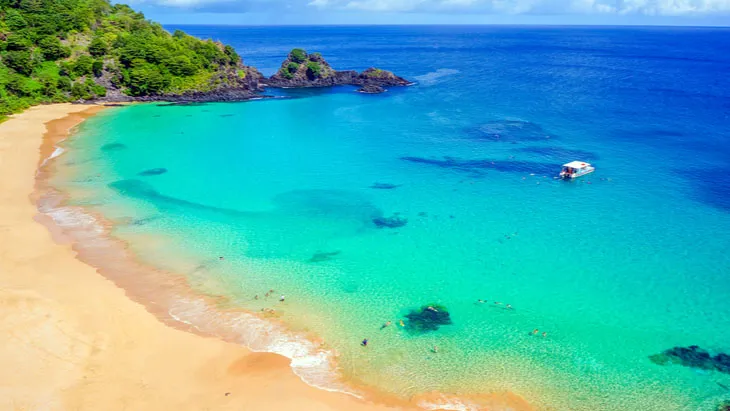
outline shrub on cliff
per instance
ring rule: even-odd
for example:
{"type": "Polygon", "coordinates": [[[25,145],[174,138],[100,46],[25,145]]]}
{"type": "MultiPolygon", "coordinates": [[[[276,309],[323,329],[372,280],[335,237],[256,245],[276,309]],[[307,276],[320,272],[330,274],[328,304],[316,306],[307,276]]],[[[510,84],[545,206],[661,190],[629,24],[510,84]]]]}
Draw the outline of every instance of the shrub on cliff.
{"type": "Polygon", "coordinates": [[[322,72],[322,67],[317,63],[312,61],[308,61],[310,62],[307,62],[307,76],[310,78],[317,78],[321,76],[322,72]]]}
{"type": "Polygon", "coordinates": [[[289,56],[290,60],[291,60],[296,63],[303,63],[307,58],[307,54],[305,50],[299,48],[295,48],[290,52],[289,56]]]}

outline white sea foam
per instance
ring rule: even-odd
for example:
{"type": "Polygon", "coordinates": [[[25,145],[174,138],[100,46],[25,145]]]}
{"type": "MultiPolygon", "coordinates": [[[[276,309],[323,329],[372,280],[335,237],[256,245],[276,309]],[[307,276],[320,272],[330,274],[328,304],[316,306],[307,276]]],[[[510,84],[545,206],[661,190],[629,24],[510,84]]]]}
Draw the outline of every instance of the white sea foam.
{"type": "Polygon", "coordinates": [[[103,234],[104,230],[97,220],[91,215],[79,209],[71,207],[53,207],[40,205],[40,211],[51,217],[55,223],[55,224],[64,229],[73,229],[77,231],[92,233],[98,235],[103,234]]]}
{"type": "Polygon", "coordinates": [[[317,388],[329,391],[346,393],[360,398],[361,396],[338,380],[333,352],[320,349],[312,342],[303,337],[290,332],[280,325],[247,313],[219,311],[212,307],[204,299],[178,299],[169,309],[169,315],[176,320],[189,325],[206,334],[218,335],[221,330],[226,330],[227,335],[234,335],[237,343],[243,345],[256,352],[267,352],[279,354],[292,360],[290,365],[295,374],[308,384],[317,388]]]}
{"type": "Polygon", "coordinates": [[[46,166],[47,162],[48,162],[59,156],[65,152],[65,149],[64,149],[60,147],[55,147],[55,149],[50,156],[43,160],[41,163],[40,167],[46,166]]]}
{"type": "Polygon", "coordinates": [[[442,68],[435,71],[427,73],[423,75],[417,76],[415,78],[419,83],[421,85],[426,86],[430,86],[438,83],[440,78],[460,73],[459,72],[461,71],[453,69],[442,68]]]}

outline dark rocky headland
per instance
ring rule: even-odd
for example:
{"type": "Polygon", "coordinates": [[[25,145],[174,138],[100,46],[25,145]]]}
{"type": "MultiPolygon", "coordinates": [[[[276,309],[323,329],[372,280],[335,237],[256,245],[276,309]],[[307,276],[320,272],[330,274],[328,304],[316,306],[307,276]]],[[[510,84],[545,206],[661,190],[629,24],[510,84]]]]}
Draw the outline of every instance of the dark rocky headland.
{"type": "Polygon", "coordinates": [[[266,97],[261,94],[266,87],[277,88],[318,88],[349,85],[359,87],[357,91],[366,94],[378,94],[387,91],[386,87],[400,87],[412,85],[413,83],[388,71],[376,68],[369,68],[360,73],[353,70],[335,71],[319,53],[307,54],[303,49],[294,49],[289,54],[276,74],[268,78],[262,75],[255,67],[239,64],[232,70],[222,71],[218,74],[215,82],[217,86],[209,90],[201,91],[190,91],[182,93],[163,93],[141,96],[130,96],[122,93],[109,84],[107,96],[93,100],[105,102],[128,102],[132,101],[143,102],[162,101],[183,103],[190,102],[221,102],[242,101],[266,97]]]}
{"type": "Polygon", "coordinates": [[[294,49],[289,54],[277,73],[264,81],[264,86],[284,88],[300,88],[327,87],[345,85],[360,86],[358,91],[366,93],[380,93],[385,91],[385,87],[398,86],[407,86],[413,83],[388,71],[375,68],[370,68],[360,73],[352,70],[338,71],[333,69],[320,53],[307,54],[304,49],[294,49]]]}

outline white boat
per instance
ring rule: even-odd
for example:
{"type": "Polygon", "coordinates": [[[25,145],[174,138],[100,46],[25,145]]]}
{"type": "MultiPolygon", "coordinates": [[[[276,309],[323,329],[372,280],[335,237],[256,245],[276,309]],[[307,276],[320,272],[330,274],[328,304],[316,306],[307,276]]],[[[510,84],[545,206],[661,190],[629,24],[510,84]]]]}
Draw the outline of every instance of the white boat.
{"type": "Polygon", "coordinates": [[[573,179],[591,173],[595,171],[595,167],[588,163],[579,161],[573,161],[563,165],[562,171],[560,173],[560,178],[565,179],[573,179]]]}

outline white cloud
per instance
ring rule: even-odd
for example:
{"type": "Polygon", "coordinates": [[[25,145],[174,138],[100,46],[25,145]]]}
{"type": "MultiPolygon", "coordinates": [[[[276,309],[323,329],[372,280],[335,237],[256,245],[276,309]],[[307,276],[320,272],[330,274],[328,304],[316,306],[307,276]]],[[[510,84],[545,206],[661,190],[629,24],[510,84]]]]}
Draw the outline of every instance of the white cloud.
{"type": "Polygon", "coordinates": [[[405,12],[471,14],[522,14],[563,15],[568,14],[579,15],[596,14],[611,15],[685,16],[730,15],[730,0],[126,0],[131,3],[141,3],[152,4],[174,8],[204,10],[215,12],[276,12],[285,9],[290,11],[308,9],[394,13],[405,12]]]}
{"type": "MultiPolygon", "coordinates": [[[[308,5],[324,9],[358,10],[374,12],[431,12],[527,14],[532,13],[557,14],[632,14],[669,16],[730,13],[730,0],[311,0],[308,5]]],[[[174,1],[196,1],[194,0],[170,0],[174,1]]]]}

